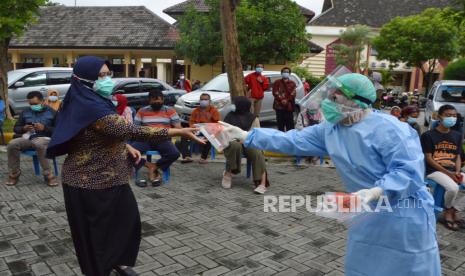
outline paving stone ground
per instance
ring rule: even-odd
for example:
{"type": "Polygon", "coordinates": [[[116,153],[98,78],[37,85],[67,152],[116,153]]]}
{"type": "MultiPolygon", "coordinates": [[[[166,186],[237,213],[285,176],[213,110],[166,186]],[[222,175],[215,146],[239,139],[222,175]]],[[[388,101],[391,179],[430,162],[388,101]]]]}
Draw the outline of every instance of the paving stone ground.
{"type": "MultiPolygon", "coordinates": [[[[141,211],[143,237],[136,270],[141,275],[286,275],[343,275],[343,265],[347,228],[335,221],[319,217],[304,210],[294,213],[263,213],[263,196],[253,194],[251,181],[245,178],[245,172],[240,176],[234,178],[232,190],[223,190],[220,184],[224,163],[219,161],[206,165],[177,163],[173,165],[170,184],[162,187],[142,189],[132,185],[141,211]]],[[[40,177],[33,176],[31,159],[23,157],[23,175],[17,187],[8,187],[2,184],[7,175],[6,154],[0,152],[0,175],[2,183],[0,187],[0,276],[13,275],[81,275],[74,253],[66,218],[61,187],[50,188],[45,185],[40,177]]],[[[334,169],[318,167],[296,167],[289,161],[273,161],[268,163],[268,167],[271,184],[268,195],[316,195],[329,191],[344,190],[334,169]]],[[[443,275],[465,276],[465,231],[451,232],[438,223],[438,236],[441,252],[443,275]]]]}

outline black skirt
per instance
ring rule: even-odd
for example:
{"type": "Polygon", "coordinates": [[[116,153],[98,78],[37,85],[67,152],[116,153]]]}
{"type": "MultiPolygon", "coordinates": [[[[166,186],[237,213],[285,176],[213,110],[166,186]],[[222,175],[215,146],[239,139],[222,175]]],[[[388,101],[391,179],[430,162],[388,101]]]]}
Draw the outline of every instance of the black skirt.
{"type": "Polygon", "coordinates": [[[137,258],[141,239],[141,222],[136,200],[129,185],[116,186],[108,189],[98,190],[91,190],[73,187],[63,184],[65,206],[78,261],[83,274],[87,276],[108,276],[114,267],[120,265],[134,267],[137,258]]]}

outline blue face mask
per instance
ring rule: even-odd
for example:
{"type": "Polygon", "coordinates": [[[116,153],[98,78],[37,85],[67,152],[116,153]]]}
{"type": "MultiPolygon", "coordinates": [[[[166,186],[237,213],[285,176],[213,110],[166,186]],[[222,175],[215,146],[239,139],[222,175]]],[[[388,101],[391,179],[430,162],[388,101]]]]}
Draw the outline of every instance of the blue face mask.
{"type": "Polygon", "coordinates": [[[446,117],[444,118],[443,118],[441,122],[444,127],[449,128],[453,127],[456,123],[457,119],[456,117],[446,117]]]}
{"type": "Polygon", "coordinates": [[[255,68],[255,71],[258,73],[262,73],[263,72],[263,68],[259,67],[255,68]]]}
{"type": "Polygon", "coordinates": [[[57,96],[50,96],[48,97],[49,101],[54,102],[55,102],[59,99],[58,98],[57,96]]]}
{"type": "Polygon", "coordinates": [[[321,108],[324,118],[329,122],[335,124],[339,122],[339,121],[343,119],[343,115],[338,109],[338,104],[328,99],[326,99],[321,102],[321,108]]]}
{"type": "Polygon", "coordinates": [[[231,107],[231,112],[235,112],[236,111],[236,107],[235,104],[232,104],[231,107]]]}
{"type": "Polygon", "coordinates": [[[106,76],[105,78],[97,80],[94,85],[94,90],[95,92],[103,97],[109,97],[112,93],[114,86],[114,84],[112,80],[109,76],[106,76]]]}
{"type": "Polygon", "coordinates": [[[112,100],[113,105],[116,106],[118,105],[118,101],[116,101],[112,100]]]}
{"type": "Polygon", "coordinates": [[[42,105],[38,104],[36,105],[32,105],[30,106],[31,110],[35,112],[39,112],[42,111],[43,107],[42,105]]]}
{"type": "Polygon", "coordinates": [[[408,117],[407,121],[409,124],[413,124],[417,122],[417,119],[412,117],[408,117]]]}
{"type": "Polygon", "coordinates": [[[290,74],[286,72],[284,72],[283,71],[282,76],[284,79],[289,79],[290,74]]]}

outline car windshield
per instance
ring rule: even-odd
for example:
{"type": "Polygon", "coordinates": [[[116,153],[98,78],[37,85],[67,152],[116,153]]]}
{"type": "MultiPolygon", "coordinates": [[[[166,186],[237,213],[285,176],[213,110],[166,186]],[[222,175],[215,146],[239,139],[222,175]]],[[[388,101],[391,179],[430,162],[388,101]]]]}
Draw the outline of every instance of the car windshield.
{"type": "Polygon", "coordinates": [[[17,71],[9,71],[7,74],[8,85],[9,85],[13,82],[17,80],[26,74],[25,72],[17,71]]]}
{"type": "Polygon", "coordinates": [[[208,83],[203,86],[201,90],[204,91],[220,92],[229,93],[229,85],[227,77],[227,75],[219,75],[208,82],[208,83]]]}
{"type": "Polygon", "coordinates": [[[439,87],[438,91],[438,95],[435,99],[439,102],[448,102],[461,103],[465,103],[465,86],[462,86],[444,85],[439,87]]]}

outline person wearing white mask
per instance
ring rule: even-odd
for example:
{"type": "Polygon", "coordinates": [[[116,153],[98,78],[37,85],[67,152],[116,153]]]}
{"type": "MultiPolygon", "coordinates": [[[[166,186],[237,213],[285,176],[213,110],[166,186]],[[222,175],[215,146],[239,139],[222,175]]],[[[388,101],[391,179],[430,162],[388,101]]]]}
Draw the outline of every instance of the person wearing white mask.
{"type": "MultiPolygon", "coordinates": [[[[209,94],[205,93],[200,95],[200,106],[194,109],[191,115],[189,122],[190,127],[195,127],[195,124],[206,123],[217,123],[220,119],[220,113],[215,107],[211,105],[211,98],[209,94]]],[[[181,151],[183,159],[180,161],[183,163],[188,163],[192,161],[189,155],[188,147],[189,141],[182,139],[181,142],[181,151]]],[[[211,145],[208,141],[202,148],[201,153],[201,157],[199,161],[200,164],[204,164],[208,163],[207,158],[211,148],[211,145]]]]}
{"type": "Polygon", "coordinates": [[[250,99],[252,103],[251,112],[255,114],[258,118],[261,110],[262,101],[264,97],[264,93],[269,87],[269,79],[262,74],[264,68],[263,64],[257,63],[255,66],[255,71],[249,74],[244,78],[244,82],[246,86],[247,95],[246,96],[250,99]]]}
{"type": "Polygon", "coordinates": [[[274,97],[273,108],[276,113],[276,118],[279,131],[288,131],[294,128],[294,116],[296,92],[296,86],[295,82],[290,79],[291,71],[290,67],[285,67],[281,69],[281,73],[282,79],[277,80],[273,83],[273,87],[272,92],[274,97]]]}
{"type": "Polygon", "coordinates": [[[185,78],[185,75],[181,73],[179,79],[176,84],[175,86],[176,88],[186,90],[187,94],[188,93],[192,91],[192,87],[190,82],[189,80],[185,78]]]}
{"type": "Polygon", "coordinates": [[[48,96],[44,103],[47,107],[48,106],[56,112],[60,109],[62,102],[59,98],[59,92],[56,90],[51,90],[48,92],[48,96]]]}

